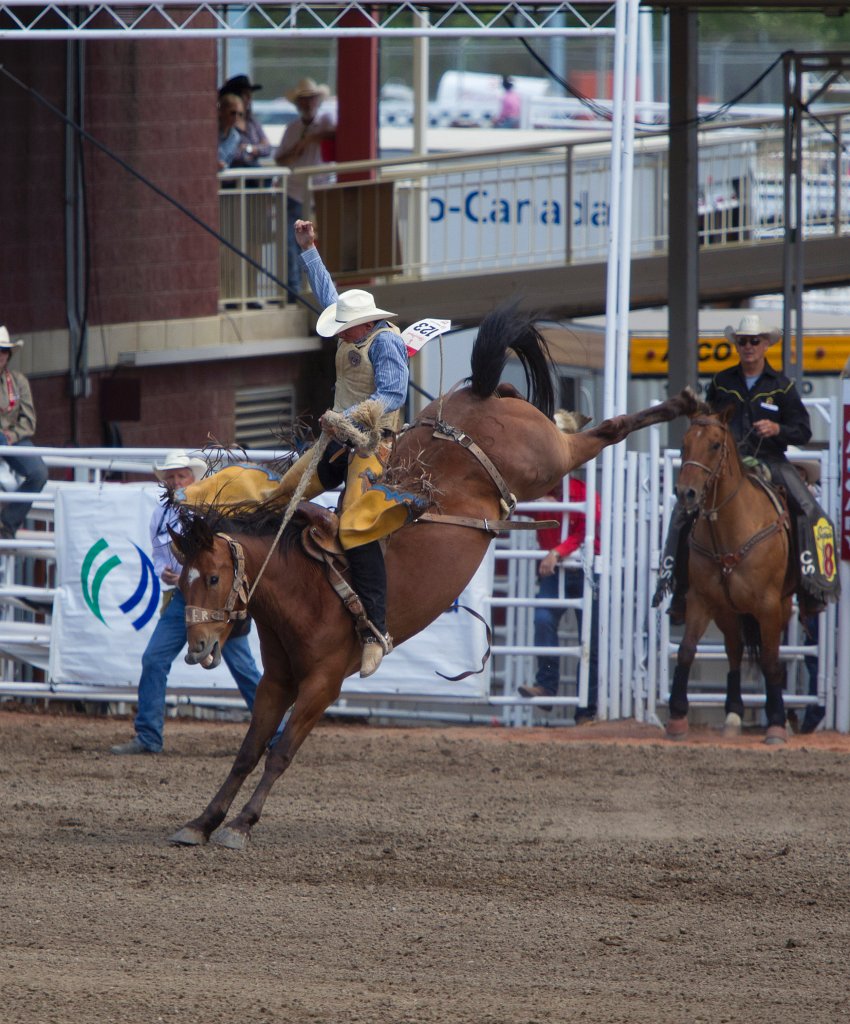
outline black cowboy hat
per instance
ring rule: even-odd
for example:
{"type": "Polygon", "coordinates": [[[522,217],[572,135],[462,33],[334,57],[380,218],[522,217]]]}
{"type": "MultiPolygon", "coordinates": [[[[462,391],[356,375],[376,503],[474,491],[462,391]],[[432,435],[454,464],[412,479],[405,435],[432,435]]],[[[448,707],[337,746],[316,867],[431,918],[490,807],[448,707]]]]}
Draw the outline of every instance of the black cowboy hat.
{"type": "Polygon", "coordinates": [[[262,85],[258,84],[252,84],[250,78],[246,75],[242,74],[229,78],[219,90],[219,98],[227,93],[238,94],[247,91],[253,92],[262,89],[262,85]]]}

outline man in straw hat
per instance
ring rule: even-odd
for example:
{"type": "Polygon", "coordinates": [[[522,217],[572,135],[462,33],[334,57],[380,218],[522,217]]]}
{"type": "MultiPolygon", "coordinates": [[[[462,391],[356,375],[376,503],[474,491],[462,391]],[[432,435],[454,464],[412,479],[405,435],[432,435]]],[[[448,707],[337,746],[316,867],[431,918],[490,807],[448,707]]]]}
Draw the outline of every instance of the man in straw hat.
{"type": "MultiPolygon", "coordinates": [[[[322,337],[337,338],[334,411],[349,416],[360,403],[373,398],[384,406],[380,426],[388,433],[396,433],[402,424],[402,406],[406,400],[409,378],[407,351],[397,327],[387,321],[396,314],[377,307],[371,293],[357,288],[338,293],[317,249],[314,223],[299,219],[294,227],[313,293],[325,307],[319,317],[316,330],[322,337]]],[[[372,511],[366,498],[357,521],[350,522],[345,510],[368,486],[367,480],[379,477],[383,470],[379,457],[344,451],[335,440],[327,448],[305,498],[345,483],[339,534],[352,574],[352,580],[373,630],[363,629],[360,633],[363,650],[360,675],[366,677],[374,672],[393,645],[386,626],[386,575],[382,550],[378,538],[388,531],[377,528],[378,520],[397,514],[397,527],[408,519],[408,507],[387,489],[375,494],[377,508],[373,519],[366,521],[372,511]]],[[[307,453],[287,473],[281,481],[277,498],[293,493],[310,459],[307,453]]]]}
{"type": "MultiPolygon", "coordinates": [[[[159,619],[142,656],[142,671],[138,686],[137,714],[134,721],[135,735],[130,741],[111,747],[111,752],[120,755],[159,753],[162,749],[167,679],[172,664],[186,643],[185,600],[177,586],[182,570],[172,551],[169,529],[179,530],[180,526],[176,511],[169,506],[156,508],[150,522],[153,564],[163,586],[163,603],[159,619]]],[[[252,709],[260,676],[248,643],[249,622],[241,636],[231,633],[222,649],[222,657],[230,670],[248,708],[252,709]]],[[[205,460],[189,455],[185,450],[172,450],[160,463],[153,466],[153,473],[165,488],[172,491],[198,481],[205,473],[207,466],[205,460]]]]}
{"type": "MultiPolygon", "coordinates": [[[[537,530],[538,545],[547,553],[537,566],[538,584],[538,598],[542,601],[557,601],[564,598],[582,599],[584,594],[585,568],[570,557],[581,553],[585,545],[586,517],[583,512],[567,512],[567,531],[563,530],[564,512],[531,512],[532,517],[539,520],[558,519],[559,526],[537,530]]],[[[576,708],[574,719],[576,725],[591,723],[596,718],[598,695],[598,600],[594,576],[588,673],[588,704],[576,708]]],[[[518,686],[518,694],[530,698],[554,697],[557,693],[560,680],[560,658],[556,655],[538,655],[535,683],[518,686]]],[[[562,606],[540,604],[534,610],[534,644],[538,647],[554,648],[559,646],[558,630],[560,622],[566,611],[562,606]]],[[[562,433],[577,433],[588,420],[585,416],[559,409],[553,418],[562,433]]],[[[586,483],[574,473],[569,476],[568,501],[577,503],[586,501],[586,483]]],[[[601,515],[601,501],[597,492],[595,507],[595,554],[600,551],[599,530],[601,515]]],[[[560,485],[542,500],[548,501],[563,501],[563,489],[560,485]]],[[[578,634],[581,639],[583,615],[581,607],[576,607],[575,612],[578,634]]],[[[581,662],[579,657],[576,670],[576,694],[579,690],[581,662]]],[[[538,704],[540,711],[551,711],[551,705],[538,704]]],[[[592,556],[585,550],[584,556],[592,562],[592,556]]]]}
{"type": "MultiPolygon", "coordinates": [[[[7,328],[0,325],[0,430],[2,434],[0,444],[18,447],[33,447],[32,439],[36,428],[36,414],[29,383],[25,375],[8,367],[14,350],[23,347],[23,340],[12,341],[7,328]]],[[[23,478],[17,490],[29,493],[41,492],[49,476],[42,458],[36,456],[24,457],[13,454],[6,449],[0,455],[14,472],[23,478]]],[[[13,539],[25,519],[32,504],[14,502],[2,503],[0,515],[0,539],[13,539]]]]}
{"type": "MultiPolygon", "coordinates": [[[[286,127],[280,143],[274,154],[275,163],[294,171],[302,167],[316,166],[325,162],[322,146],[335,138],[336,122],[334,113],[329,110],[320,111],[321,104],[330,94],[330,89],[308,77],[301,79],[297,86],[285,95],[296,107],[300,116],[286,127]]],[[[288,255],[287,278],[290,301],[294,302],[301,288],[301,270],[300,251],[295,236],[294,226],[296,221],[310,214],[305,208],[308,181],[305,175],[292,174],[287,181],[287,251],[288,255]]],[[[329,176],[315,176],[316,183],[329,180],[329,176]]]]}
{"type": "MultiPolygon", "coordinates": [[[[386,576],[380,540],[426,509],[426,499],[397,490],[382,481],[384,452],[372,453],[355,451],[332,438],[299,494],[305,500],[345,484],[339,523],[339,540],[347,555],[354,588],[361,599],[368,622],[358,621],[358,631],[363,647],[360,676],[370,676],[393,645],[386,626],[386,576]]],[[[364,402],[372,401],[382,409],[378,426],[388,436],[398,431],[402,422],[402,407],[406,399],[409,377],[406,346],[397,327],[388,321],[396,314],[377,307],[372,293],[354,288],[339,294],[316,248],[316,233],[312,221],[296,221],[296,235],[314,295],[325,307],[319,317],[316,330],[322,337],[337,338],[333,412],[357,426],[353,415],[364,402]]],[[[303,454],[280,479],[247,467],[229,467],[197,484],[183,488],[176,496],[179,503],[202,508],[211,505],[221,507],[266,502],[287,507],[313,459],[313,449],[303,454]]]]}
{"type": "MultiPolygon", "coordinates": [[[[745,464],[766,466],[772,481],[785,489],[791,513],[797,524],[797,547],[800,560],[800,589],[798,594],[803,614],[816,614],[827,600],[837,600],[841,588],[832,558],[832,572],[824,571],[823,551],[830,544],[834,553],[834,530],[828,518],[784,454],[789,444],[804,445],[811,437],[810,419],[794,383],[766,360],[767,350],[780,339],[779,329],[765,327],[757,313],[746,313],[736,329],[728,325],[723,333],[736,347],[739,363],[717,373],[707,390],[706,400],[712,411],[719,412],[731,406],[729,425],[745,464]]],[[[677,504],[672,515],[653,606],[658,606],[668,588],[674,591],[670,610],[671,624],[684,622],[685,594],[687,587],[687,541],[693,519],[677,504]]]]}

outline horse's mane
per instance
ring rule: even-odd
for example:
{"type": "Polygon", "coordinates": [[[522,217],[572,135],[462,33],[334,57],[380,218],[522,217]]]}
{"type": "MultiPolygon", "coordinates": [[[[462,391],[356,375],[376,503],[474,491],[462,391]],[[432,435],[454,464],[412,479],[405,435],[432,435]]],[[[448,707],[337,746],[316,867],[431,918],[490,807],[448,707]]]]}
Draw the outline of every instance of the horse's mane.
{"type": "Polygon", "coordinates": [[[485,316],[480,325],[471,356],[471,375],[468,379],[472,393],[486,399],[495,393],[506,364],[508,349],[513,351],[522,365],[525,375],[529,401],[549,418],[553,416],[555,403],[553,383],[553,364],[545,339],[535,325],[533,316],[518,313],[516,303],[501,306],[485,316]]]}
{"type": "MultiPolygon", "coordinates": [[[[179,505],[175,506],[181,526],[180,549],[187,561],[191,561],[204,550],[210,550],[216,533],[225,533],[240,536],[273,538],[279,529],[283,513],[280,505],[263,504],[250,507],[233,507],[226,509],[211,507],[200,509],[179,505]]],[[[286,551],[295,544],[304,526],[297,516],[286,526],[279,545],[286,551]]]]}

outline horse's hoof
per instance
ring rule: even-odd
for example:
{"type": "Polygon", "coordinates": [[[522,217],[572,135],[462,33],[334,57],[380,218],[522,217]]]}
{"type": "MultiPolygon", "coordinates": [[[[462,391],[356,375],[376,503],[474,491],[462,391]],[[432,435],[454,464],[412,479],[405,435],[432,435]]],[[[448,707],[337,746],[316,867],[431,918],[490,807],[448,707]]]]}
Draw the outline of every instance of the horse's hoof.
{"type": "Polygon", "coordinates": [[[742,721],[741,716],[734,712],[726,715],[723,730],[723,735],[727,737],[733,737],[740,736],[742,731],[742,721]]]}
{"type": "Polygon", "coordinates": [[[784,745],[787,741],[787,731],[785,726],[772,725],[767,728],[764,742],[768,745],[784,745]]]}
{"type": "Polygon", "coordinates": [[[673,740],[681,740],[687,737],[689,729],[687,717],[683,718],[670,718],[667,723],[665,731],[667,738],[673,740]]]}
{"type": "Polygon", "coordinates": [[[247,846],[249,838],[247,834],[224,826],[216,831],[212,837],[212,842],[218,845],[232,850],[243,851],[247,846]]]}
{"type": "Polygon", "coordinates": [[[185,826],[169,837],[168,841],[172,844],[186,846],[195,846],[207,844],[207,836],[199,830],[188,826],[185,826]]]}

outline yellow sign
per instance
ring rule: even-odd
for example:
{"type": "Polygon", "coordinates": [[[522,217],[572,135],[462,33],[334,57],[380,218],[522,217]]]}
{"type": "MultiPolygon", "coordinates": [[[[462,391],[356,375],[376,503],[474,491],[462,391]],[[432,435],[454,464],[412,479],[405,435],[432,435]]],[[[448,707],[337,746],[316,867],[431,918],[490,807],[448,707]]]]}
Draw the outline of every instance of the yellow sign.
{"type": "Polygon", "coordinates": [[[835,544],[832,526],[827,519],[821,517],[814,526],[814,535],[820,571],[823,577],[830,582],[834,580],[837,572],[835,544]]]}
{"type": "MultiPolygon", "coordinates": [[[[843,369],[850,354],[850,335],[805,335],[803,343],[804,374],[839,374],[843,369]]],[[[630,372],[632,376],[666,376],[668,372],[668,339],[663,336],[633,336],[630,340],[630,372]]],[[[737,353],[734,345],[722,336],[701,336],[698,345],[698,372],[700,376],[711,376],[737,362],[737,353]]],[[[782,345],[778,344],[769,349],[768,361],[777,369],[782,369],[782,345]]]]}

